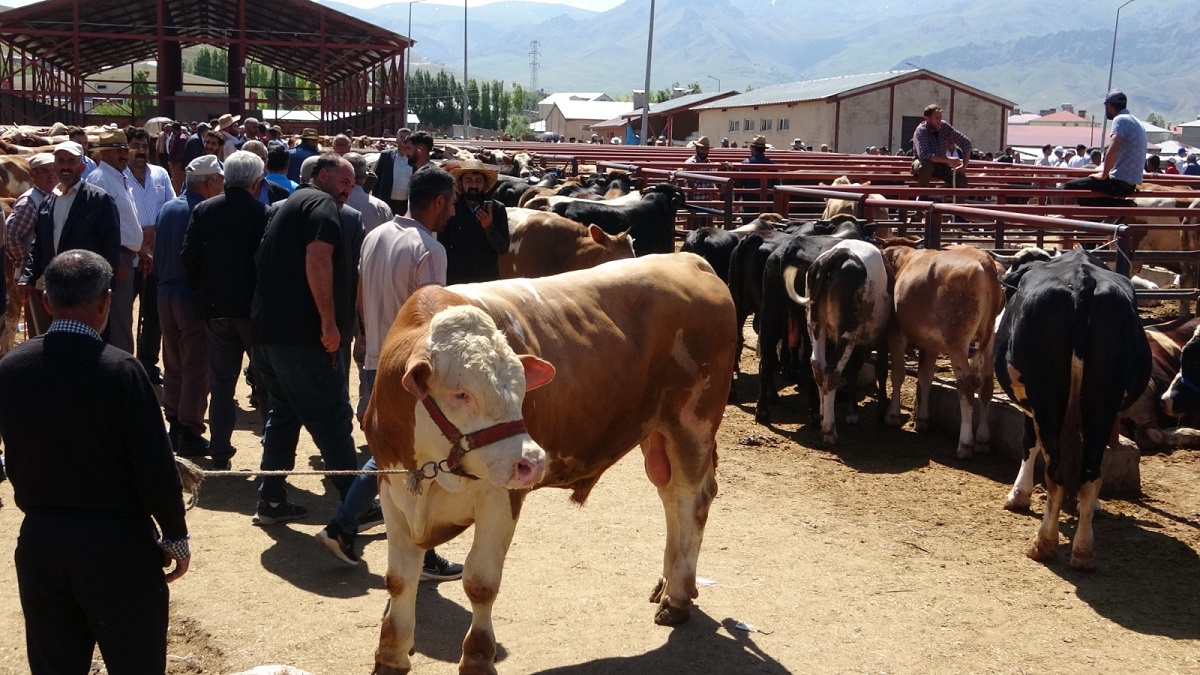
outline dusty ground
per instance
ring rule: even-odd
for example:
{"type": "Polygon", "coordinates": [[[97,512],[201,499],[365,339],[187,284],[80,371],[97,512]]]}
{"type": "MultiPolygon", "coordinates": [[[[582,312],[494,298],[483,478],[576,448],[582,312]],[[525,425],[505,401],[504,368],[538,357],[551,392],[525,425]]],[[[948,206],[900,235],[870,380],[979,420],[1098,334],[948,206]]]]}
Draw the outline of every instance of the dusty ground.
{"type": "MultiPolygon", "coordinates": [[[[752,422],[753,405],[730,406],[720,434],[719,497],[713,506],[700,561],[700,575],[714,583],[703,587],[690,624],[672,630],[654,625],[648,596],[662,562],[662,509],[635,453],[608,472],[584,508],[572,507],[563,491],[535,492],[528,501],[510,553],[495,616],[503,673],[640,673],[979,672],[1200,672],[1200,455],[1186,452],[1142,458],[1143,498],[1105,503],[1110,514],[1097,522],[1098,571],[1072,572],[1065,563],[1073,521],[1066,521],[1059,561],[1041,565],[1023,556],[1043,510],[1044,494],[1036,494],[1032,513],[1008,513],[999,507],[1016,470],[1015,460],[986,456],[964,463],[953,458],[954,438],[878,428],[872,403],[860,428],[845,430],[836,450],[816,449],[817,433],[802,421],[799,399],[789,387],[773,410],[778,423],[768,430],[752,422]]],[[[294,498],[312,509],[306,521],[260,529],[249,524],[256,498],[251,477],[210,479],[189,518],[195,555],[191,571],[172,587],[171,673],[229,673],[261,664],[285,663],[319,674],[369,673],[386,595],[382,581],[387,556],[381,528],[363,537],[365,565],[345,568],[311,539],[335,510],[335,497],[317,478],[293,478],[294,498]]],[[[414,673],[453,673],[469,620],[469,605],[459,583],[421,584],[414,673]]],[[[23,630],[11,557],[20,518],[8,483],[0,484],[0,552],[0,673],[25,673],[23,630]]],[[[250,410],[235,437],[237,469],[256,467],[259,452],[250,410]]],[[[470,531],[440,551],[453,560],[465,558],[470,531]]],[[[298,465],[316,464],[314,447],[305,435],[298,465]]],[[[756,377],[746,377],[739,390],[750,400],[756,377]]],[[[756,372],[752,351],[743,365],[756,372]]]]}

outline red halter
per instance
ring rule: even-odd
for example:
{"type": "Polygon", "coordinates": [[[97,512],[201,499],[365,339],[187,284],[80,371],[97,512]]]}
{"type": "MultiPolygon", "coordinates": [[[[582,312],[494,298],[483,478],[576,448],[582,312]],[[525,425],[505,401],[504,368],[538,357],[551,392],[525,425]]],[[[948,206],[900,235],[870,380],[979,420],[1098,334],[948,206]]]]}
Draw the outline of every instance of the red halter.
{"type": "Polygon", "coordinates": [[[453,444],[449,456],[437,464],[439,469],[475,480],[479,477],[466,473],[461,466],[462,457],[469,451],[527,432],[523,418],[501,423],[467,434],[460,432],[440,409],[432,397],[427,395],[422,400],[424,407],[445,438],[453,444]]]}

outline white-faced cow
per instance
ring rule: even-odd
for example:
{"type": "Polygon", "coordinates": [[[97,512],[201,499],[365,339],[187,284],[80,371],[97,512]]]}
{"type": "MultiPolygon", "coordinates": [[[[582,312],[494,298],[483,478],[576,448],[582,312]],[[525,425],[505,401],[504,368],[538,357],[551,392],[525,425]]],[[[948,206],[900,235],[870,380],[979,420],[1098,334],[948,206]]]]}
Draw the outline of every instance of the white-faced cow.
{"type": "Polygon", "coordinates": [[[1059,543],[1058,517],[1065,498],[1078,497],[1079,519],[1072,545],[1071,567],[1090,570],[1094,565],[1092,518],[1100,488],[1102,455],[1112,436],[1119,411],[1143,392],[1151,372],[1150,352],[1145,333],[1138,318],[1132,284],[1080,248],[1048,261],[1030,258],[1016,263],[1002,278],[1010,297],[996,335],[995,370],[1003,390],[1026,412],[1025,439],[1026,457],[1005,506],[1010,509],[1028,507],[1032,491],[1034,465],[1039,454],[1046,458],[1045,482],[1049,498],[1040,528],[1027,555],[1037,561],[1054,558],[1059,543]]]}
{"type": "Polygon", "coordinates": [[[991,358],[996,318],[1003,306],[1004,298],[998,279],[1003,267],[987,253],[969,246],[951,246],[944,250],[919,250],[902,244],[885,248],[884,254],[894,266],[894,318],[889,333],[889,351],[892,359],[891,396],[885,423],[899,426],[901,386],[906,375],[904,354],[909,344],[920,349],[916,419],[917,431],[929,428],[930,393],[937,354],[947,354],[954,374],[960,405],[960,432],[956,455],[960,460],[970,457],[978,446],[981,451],[989,445],[990,437],[987,410],[993,387],[991,358]],[[981,414],[974,415],[975,392],[979,395],[981,414]],[[973,341],[977,346],[975,354],[969,353],[973,341]],[[973,424],[978,416],[978,430],[973,424]]]}
{"type": "MultiPolygon", "coordinates": [[[[864,352],[878,343],[888,325],[891,314],[891,295],[883,256],[874,244],[857,240],[848,240],[836,244],[819,255],[807,272],[807,298],[796,295],[793,281],[787,280],[785,287],[793,301],[807,308],[809,335],[812,347],[812,369],[820,395],[821,426],[824,442],[831,444],[836,443],[835,400],[848,364],[861,366],[864,352]]],[[[851,412],[847,416],[847,423],[857,423],[857,396],[850,395],[851,412]]],[[[858,374],[853,366],[849,372],[851,388],[858,374]]]]}
{"type": "Polygon", "coordinates": [[[581,505],[604,471],[635,446],[641,445],[647,476],[657,488],[666,513],[665,555],[651,602],[658,603],[654,622],[670,626],[687,621],[697,590],[694,577],[709,506],[716,493],[716,433],[723,416],[733,365],[734,311],[729,293],[705,261],[695,255],[666,255],[619,261],[550,277],[421,289],[407,301],[387,336],[363,427],[379,467],[418,470],[406,480],[384,475],[379,490],[390,543],[386,583],[390,596],[376,655],[376,673],[408,672],[414,633],[416,593],[423,550],[442,544],[475,523],[475,536],[465,564],[463,586],[473,608],[472,624],[463,642],[460,672],[495,672],[496,641],[491,618],[506,553],[528,488],[565,487],[581,505]]]}

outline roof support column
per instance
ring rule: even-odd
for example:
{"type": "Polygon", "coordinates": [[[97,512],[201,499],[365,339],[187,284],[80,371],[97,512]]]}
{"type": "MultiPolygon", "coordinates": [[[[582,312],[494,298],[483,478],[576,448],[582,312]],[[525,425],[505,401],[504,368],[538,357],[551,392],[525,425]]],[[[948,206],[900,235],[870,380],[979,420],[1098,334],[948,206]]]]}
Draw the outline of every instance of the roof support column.
{"type": "Polygon", "coordinates": [[[245,105],[246,87],[246,0],[238,0],[238,11],[236,33],[235,38],[228,43],[227,78],[229,90],[228,94],[231,101],[227,104],[228,112],[235,115],[241,114],[245,105]]]}
{"type": "Polygon", "coordinates": [[[182,44],[176,40],[167,40],[168,36],[173,37],[177,36],[174,20],[166,0],[157,0],[158,24],[156,34],[158,46],[157,89],[158,99],[157,114],[173,118],[176,118],[176,93],[183,90],[182,65],[182,44]]]}

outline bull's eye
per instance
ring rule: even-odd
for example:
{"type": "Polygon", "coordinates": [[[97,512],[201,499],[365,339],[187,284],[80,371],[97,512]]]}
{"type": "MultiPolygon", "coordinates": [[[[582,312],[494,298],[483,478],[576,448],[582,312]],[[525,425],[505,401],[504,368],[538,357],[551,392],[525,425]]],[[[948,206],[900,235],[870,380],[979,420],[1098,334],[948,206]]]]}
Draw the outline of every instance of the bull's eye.
{"type": "Polygon", "coordinates": [[[469,401],[469,394],[465,391],[459,390],[451,393],[451,396],[454,401],[461,403],[469,401]]]}

